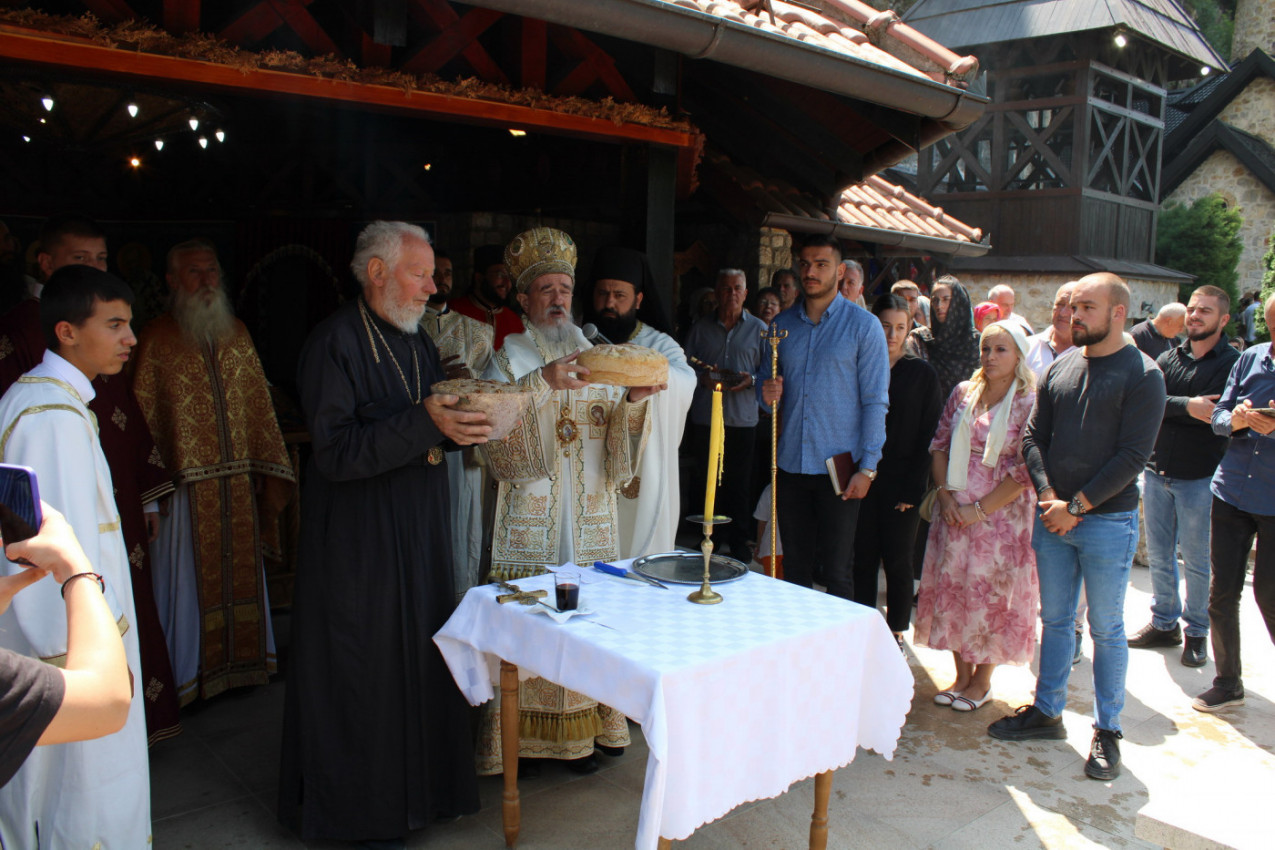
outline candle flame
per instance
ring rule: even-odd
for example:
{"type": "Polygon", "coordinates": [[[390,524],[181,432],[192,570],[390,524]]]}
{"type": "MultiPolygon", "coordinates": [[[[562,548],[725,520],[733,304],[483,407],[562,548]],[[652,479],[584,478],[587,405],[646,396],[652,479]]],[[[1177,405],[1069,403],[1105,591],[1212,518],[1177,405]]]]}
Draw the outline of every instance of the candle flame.
{"type": "Polygon", "coordinates": [[[715,391],[720,392],[722,389],[722,385],[720,382],[716,384],[715,391]]]}

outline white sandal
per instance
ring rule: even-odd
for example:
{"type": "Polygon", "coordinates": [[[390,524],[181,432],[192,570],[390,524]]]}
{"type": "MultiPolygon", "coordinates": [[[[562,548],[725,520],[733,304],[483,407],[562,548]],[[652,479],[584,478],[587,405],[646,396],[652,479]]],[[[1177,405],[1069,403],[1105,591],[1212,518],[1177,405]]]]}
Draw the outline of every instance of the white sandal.
{"type": "Polygon", "coordinates": [[[955,700],[960,697],[961,691],[950,690],[938,692],[932,700],[938,705],[947,707],[952,706],[955,700]]]}
{"type": "Polygon", "coordinates": [[[982,698],[976,701],[972,700],[961,695],[956,696],[953,700],[951,706],[956,711],[968,712],[973,711],[981,707],[993,698],[992,690],[989,688],[982,698]]]}

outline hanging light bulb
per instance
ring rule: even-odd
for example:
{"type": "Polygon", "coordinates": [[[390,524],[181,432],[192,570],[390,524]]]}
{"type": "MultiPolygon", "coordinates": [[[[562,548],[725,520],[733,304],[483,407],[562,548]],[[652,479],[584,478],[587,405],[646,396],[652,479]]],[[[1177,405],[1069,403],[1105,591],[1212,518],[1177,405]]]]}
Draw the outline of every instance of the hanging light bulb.
{"type": "Polygon", "coordinates": [[[511,128],[509,131],[510,135],[517,138],[527,136],[526,131],[519,129],[515,129],[511,128]]]}
{"type": "Polygon", "coordinates": [[[28,135],[24,135],[23,134],[22,139],[25,143],[29,143],[31,141],[31,137],[28,135]]]}
{"type": "Polygon", "coordinates": [[[199,127],[200,122],[197,118],[191,117],[188,122],[189,126],[192,131],[197,131],[199,127]]]}
{"type": "Polygon", "coordinates": [[[47,124],[47,119],[43,117],[39,119],[39,123],[42,124],[47,124]]]}
{"type": "Polygon", "coordinates": [[[201,148],[206,149],[208,145],[208,139],[204,136],[199,136],[198,142],[201,148]]]}
{"type": "Polygon", "coordinates": [[[46,95],[41,98],[41,102],[46,111],[51,112],[55,106],[55,102],[52,96],[46,95]]]}
{"type": "Polygon", "coordinates": [[[1202,66],[1200,72],[1201,77],[1210,75],[1210,70],[1209,66],[1202,66]]]}
{"type": "Polygon", "coordinates": [[[140,109],[138,105],[133,102],[127,104],[126,108],[131,118],[135,118],[138,116],[140,109]]]}
{"type": "Polygon", "coordinates": [[[224,143],[226,135],[223,129],[219,129],[214,133],[215,137],[219,143],[224,143]]]}
{"type": "Polygon", "coordinates": [[[164,143],[163,139],[157,138],[154,142],[155,147],[157,151],[162,151],[165,143],[164,143]]]}
{"type": "Polygon", "coordinates": [[[1122,33],[1117,33],[1114,39],[1115,44],[1117,47],[1122,49],[1127,46],[1128,41],[1126,36],[1122,33]]]}
{"type": "Polygon", "coordinates": [[[141,158],[134,156],[129,159],[129,163],[132,168],[136,169],[140,167],[141,163],[141,158]]]}

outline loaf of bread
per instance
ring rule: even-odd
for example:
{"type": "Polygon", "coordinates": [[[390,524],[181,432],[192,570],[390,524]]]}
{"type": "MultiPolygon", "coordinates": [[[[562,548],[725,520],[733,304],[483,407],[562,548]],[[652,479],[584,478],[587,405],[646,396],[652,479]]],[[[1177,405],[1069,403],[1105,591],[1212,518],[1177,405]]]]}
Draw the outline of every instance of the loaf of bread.
{"type": "Polygon", "coordinates": [[[430,389],[437,394],[448,394],[460,396],[456,409],[467,411],[479,411],[485,413],[493,430],[487,437],[492,440],[500,440],[507,436],[523,417],[530,406],[533,396],[532,392],[519,385],[479,379],[450,379],[433,384],[430,389]]]}
{"type": "Polygon", "coordinates": [[[668,380],[668,361],[665,356],[650,348],[627,343],[598,345],[584,351],[578,357],[577,362],[590,370],[587,380],[594,384],[628,387],[647,387],[665,384],[668,380]]]}

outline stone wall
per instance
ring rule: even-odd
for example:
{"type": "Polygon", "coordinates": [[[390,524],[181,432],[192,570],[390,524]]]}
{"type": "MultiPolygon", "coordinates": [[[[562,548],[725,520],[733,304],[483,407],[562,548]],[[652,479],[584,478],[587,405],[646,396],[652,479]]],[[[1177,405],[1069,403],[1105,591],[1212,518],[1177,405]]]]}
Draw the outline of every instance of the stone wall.
{"type": "MultiPolygon", "coordinates": [[[[1026,318],[1038,333],[1050,323],[1053,301],[1059,287],[1075,278],[1054,273],[1036,274],[999,274],[971,272],[957,275],[967,289],[974,304],[986,300],[986,294],[994,285],[1007,284],[1014,289],[1016,297],[1015,311],[1026,318]]],[[[1177,299],[1177,286],[1172,283],[1133,279],[1125,279],[1131,290],[1130,316],[1137,318],[1154,314],[1162,306],[1177,299]]]]}
{"type": "MultiPolygon", "coordinates": [[[[1244,219],[1240,234],[1243,247],[1238,266],[1240,292],[1261,288],[1263,273],[1262,259],[1268,248],[1268,240],[1275,225],[1275,193],[1268,189],[1228,151],[1215,151],[1167,198],[1167,203],[1189,204],[1204,196],[1216,192],[1220,193],[1229,206],[1238,208],[1244,219]]],[[[1275,108],[1275,90],[1271,102],[1275,108]]]]}
{"type": "Polygon", "coordinates": [[[768,286],[773,273],[779,269],[792,268],[794,260],[792,248],[793,243],[791,235],[787,230],[764,227],[759,230],[758,271],[757,288],[768,286]]]}
{"type": "Polygon", "coordinates": [[[1239,0],[1236,6],[1234,35],[1231,60],[1232,64],[1237,63],[1247,57],[1254,48],[1260,48],[1275,55],[1275,3],[1270,0],[1239,0]]]}
{"type": "Polygon", "coordinates": [[[1245,132],[1261,137],[1269,143],[1275,143],[1275,80],[1265,77],[1258,77],[1251,82],[1229,103],[1223,108],[1218,117],[1220,121],[1245,132]]]}

